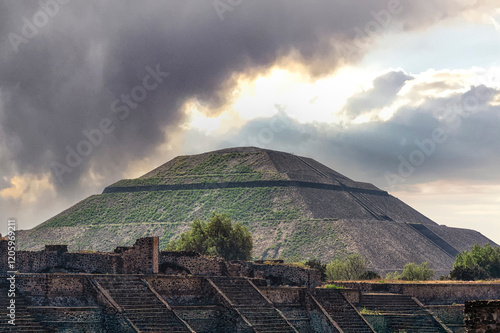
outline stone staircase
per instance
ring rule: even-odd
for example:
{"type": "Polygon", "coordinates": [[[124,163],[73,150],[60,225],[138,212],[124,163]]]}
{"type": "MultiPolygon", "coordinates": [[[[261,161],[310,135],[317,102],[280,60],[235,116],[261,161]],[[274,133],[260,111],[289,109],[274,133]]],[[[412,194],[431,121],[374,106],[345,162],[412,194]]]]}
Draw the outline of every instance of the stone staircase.
{"type": "Polygon", "coordinates": [[[191,332],[184,322],[178,318],[172,310],[168,309],[166,304],[162,302],[152,290],[139,277],[123,275],[108,276],[96,277],[93,279],[109,293],[112,298],[123,310],[124,316],[137,328],[139,332],[156,332],[187,333],[191,332]]]}
{"type": "Polygon", "coordinates": [[[0,285],[0,332],[34,333],[51,332],[42,326],[30,313],[28,309],[29,305],[21,294],[17,290],[15,300],[15,326],[8,324],[9,319],[6,315],[10,312],[7,308],[10,302],[10,298],[8,296],[8,283],[2,281],[0,285]]]}
{"type": "Polygon", "coordinates": [[[245,278],[223,277],[211,277],[209,280],[215,285],[219,292],[229,300],[242,317],[248,321],[257,333],[263,332],[270,333],[297,333],[297,331],[283,316],[273,305],[269,303],[253,285],[245,278]]]}
{"type": "Polygon", "coordinates": [[[380,220],[392,221],[394,220],[385,214],[387,213],[383,210],[371,200],[369,199],[361,193],[356,193],[347,189],[348,188],[343,185],[347,193],[361,206],[372,215],[375,219],[380,220]]]}
{"type": "Polygon", "coordinates": [[[315,332],[313,328],[311,323],[311,319],[306,307],[301,304],[295,304],[279,305],[275,304],[274,306],[278,309],[291,324],[301,333],[313,333],[315,332]]]}
{"type": "Polygon", "coordinates": [[[320,304],[345,333],[374,333],[373,329],[369,326],[363,318],[338,290],[332,289],[317,289],[313,291],[313,295],[320,304]]]}
{"type": "Polygon", "coordinates": [[[450,256],[454,259],[459,253],[459,251],[447,242],[432,231],[424,225],[419,223],[408,223],[411,227],[418,231],[421,234],[432,242],[450,256]]]}
{"type": "Polygon", "coordinates": [[[211,333],[220,331],[225,332],[229,332],[235,325],[222,313],[221,313],[216,305],[184,305],[182,306],[172,306],[172,308],[179,317],[188,323],[191,328],[197,333],[211,333]]]}
{"type": "Polygon", "coordinates": [[[363,294],[360,303],[360,308],[365,308],[379,313],[385,317],[387,325],[388,332],[407,331],[405,332],[439,333],[446,332],[443,326],[409,296],[396,294],[363,294]]]}

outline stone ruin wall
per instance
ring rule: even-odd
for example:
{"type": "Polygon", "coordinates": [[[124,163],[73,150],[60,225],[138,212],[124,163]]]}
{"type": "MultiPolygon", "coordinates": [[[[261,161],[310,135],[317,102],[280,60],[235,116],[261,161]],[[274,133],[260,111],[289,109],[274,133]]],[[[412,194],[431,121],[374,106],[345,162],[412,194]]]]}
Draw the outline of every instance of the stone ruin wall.
{"type": "Polygon", "coordinates": [[[363,293],[392,293],[410,295],[417,298],[423,303],[427,305],[448,305],[452,302],[463,303],[467,301],[495,299],[500,299],[500,289],[498,283],[481,283],[473,282],[469,283],[465,282],[457,283],[384,283],[362,282],[337,282],[335,283],[349,289],[356,289],[363,293]]]}
{"type": "MultiPolygon", "coordinates": [[[[71,272],[75,272],[105,274],[113,274],[134,273],[139,274],[158,273],[158,237],[150,237],[137,240],[133,247],[119,247],[114,253],[92,252],[67,252],[67,245],[46,245],[45,250],[39,251],[16,251],[16,259],[15,270],[24,273],[37,273],[48,272],[52,270],[65,270],[71,272]]],[[[7,242],[1,239],[0,244],[0,252],[6,254],[7,242]]],[[[9,271],[5,260],[0,262],[0,272],[4,272],[9,271]]]]}
{"type": "Polygon", "coordinates": [[[25,294],[35,298],[40,298],[39,306],[45,305],[41,299],[42,298],[52,298],[56,299],[61,296],[73,298],[70,302],[76,303],[71,306],[83,305],[77,303],[88,297],[89,290],[92,289],[86,276],[82,275],[50,274],[21,274],[17,276],[16,283],[16,287],[25,294]]]}
{"type": "Polygon", "coordinates": [[[159,263],[161,272],[167,274],[184,274],[210,276],[227,276],[228,274],[227,263],[222,258],[203,256],[196,252],[190,251],[163,251],[159,253],[159,263]]]}
{"type": "MultiPolygon", "coordinates": [[[[36,306],[55,305],[59,302],[61,297],[64,297],[65,305],[76,307],[97,304],[89,304],[89,299],[96,298],[92,291],[96,291],[95,286],[91,283],[91,279],[97,275],[91,274],[57,274],[31,273],[29,274],[21,273],[17,275],[16,286],[22,291],[23,295],[28,296],[36,306]]],[[[202,295],[205,290],[206,280],[202,277],[170,276],[151,274],[137,275],[149,282],[151,286],[166,298],[182,296],[187,296],[202,295]]]]}
{"type": "Polygon", "coordinates": [[[489,301],[471,301],[465,303],[465,321],[467,332],[481,333],[500,332],[500,300],[493,300],[489,301]]]}
{"type": "MultiPolygon", "coordinates": [[[[39,321],[63,332],[136,332],[128,328],[126,321],[121,313],[117,312],[103,295],[99,293],[92,281],[96,275],[92,274],[31,274],[20,273],[16,277],[19,289],[33,308],[33,314],[39,321]]],[[[140,274],[135,276],[148,282],[157,293],[171,305],[179,316],[185,320],[189,320],[195,331],[228,332],[253,332],[246,324],[233,307],[224,300],[206,278],[199,276],[170,276],[159,274],[140,274]]],[[[279,303],[295,303],[302,298],[306,288],[289,288],[288,292],[283,287],[270,289],[280,290],[279,303]]],[[[132,295],[134,291],[123,290],[124,295],[132,295]]],[[[113,280],[113,275],[99,275],[106,276],[113,280]]],[[[277,295],[277,292],[271,292],[271,295],[277,295]]],[[[6,277],[0,274],[0,278],[6,277]]]]}
{"type": "Polygon", "coordinates": [[[149,275],[144,278],[146,279],[150,284],[159,294],[165,298],[171,298],[185,296],[202,295],[204,291],[205,287],[206,280],[204,278],[200,277],[172,276],[158,275],[149,275]]]}
{"type": "MultiPolygon", "coordinates": [[[[152,274],[161,273],[173,275],[228,276],[241,277],[252,277],[268,279],[271,284],[279,284],[314,287],[321,284],[321,275],[317,270],[279,264],[259,264],[243,261],[226,261],[221,258],[212,256],[203,256],[195,252],[175,252],[159,251],[159,241],[158,237],[139,238],[132,247],[117,247],[113,253],[95,252],[68,252],[66,245],[46,245],[43,251],[16,251],[16,270],[23,273],[67,272],[76,273],[105,274],[152,274]]],[[[0,242],[0,253],[7,253],[7,241],[3,238],[0,242]]],[[[1,260],[0,265],[0,273],[9,271],[6,260],[1,260]]]]}
{"type": "Polygon", "coordinates": [[[100,273],[113,273],[121,271],[124,263],[119,255],[100,253],[80,253],[54,252],[46,249],[45,251],[32,252],[30,251],[21,251],[17,253],[17,260],[16,269],[21,272],[47,272],[53,269],[63,269],[73,272],[100,273]]]}
{"type": "Polygon", "coordinates": [[[301,287],[302,288],[275,287],[260,287],[260,291],[272,302],[276,304],[303,304],[305,301],[305,288],[301,287]]]}
{"type": "Polygon", "coordinates": [[[156,237],[139,238],[131,249],[127,249],[122,253],[123,267],[123,272],[126,273],[147,274],[154,273],[152,274],[158,273],[159,261],[158,262],[159,244],[159,238],[156,237]]]}
{"type": "Polygon", "coordinates": [[[281,264],[259,264],[243,261],[226,261],[220,258],[203,256],[195,252],[171,252],[165,251],[160,253],[159,258],[160,267],[169,267],[165,273],[175,273],[176,268],[180,272],[184,269],[184,273],[193,275],[216,276],[252,277],[266,279],[272,284],[279,285],[289,285],[315,287],[321,285],[321,273],[317,270],[298,267],[281,264]]]}
{"type": "Polygon", "coordinates": [[[321,274],[319,270],[313,269],[307,269],[299,267],[276,264],[259,264],[249,263],[253,271],[261,272],[263,278],[270,280],[271,284],[282,285],[291,285],[312,287],[313,288],[321,285],[321,274]]]}

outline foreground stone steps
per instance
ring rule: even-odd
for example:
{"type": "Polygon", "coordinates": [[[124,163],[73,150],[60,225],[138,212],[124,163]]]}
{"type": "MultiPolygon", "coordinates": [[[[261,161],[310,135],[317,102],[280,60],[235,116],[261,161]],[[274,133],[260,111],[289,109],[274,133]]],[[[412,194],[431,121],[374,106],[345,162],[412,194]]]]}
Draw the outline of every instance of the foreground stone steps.
{"type": "Polygon", "coordinates": [[[415,311],[422,310],[420,306],[409,296],[396,294],[363,294],[361,300],[361,306],[365,307],[370,310],[387,311],[391,311],[405,313],[409,311],[415,311]]]}
{"type": "Polygon", "coordinates": [[[7,323],[8,319],[7,315],[10,311],[6,308],[10,303],[10,299],[8,296],[8,285],[2,283],[0,286],[0,332],[8,332],[31,333],[35,333],[50,332],[30,314],[28,307],[29,305],[22,295],[17,290],[15,300],[15,326],[7,323]]]}
{"type": "Polygon", "coordinates": [[[371,333],[375,332],[371,328],[338,290],[328,289],[317,289],[312,293],[328,313],[337,323],[344,332],[349,333],[371,333]]]}
{"type": "Polygon", "coordinates": [[[293,326],[301,333],[314,333],[315,331],[311,325],[311,319],[309,313],[305,307],[300,304],[284,304],[278,305],[274,304],[282,313],[293,326]]]}
{"type": "Polygon", "coordinates": [[[185,333],[190,331],[186,326],[149,288],[140,278],[131,276],[125,276],[97,277],[95,279],[110,295],[114,300],[123,310],[126,317],[142,332],[160,332],[185,333]]]}
{"type": "Polygon", "coordinates": [[[256,290],[246,278],[211,277],[210,279],[219,289],[234,305],[241,315],[247,319],[251,324],[256,333],[262,332],[271,333],[292,333],[296,332],[295,330],[275,308],[256,290]]]}
{"type": "Polygon", "coordinates": [[[446,332],[444,328],[424,309],[409,296],[397,294],[362,294],[360,302],[360,308],[365,308],[369,310],[375,311],[383,315],[386,320],[387,328],[390,332],[406,331],[422,333],[439,333],[446,332]]]}

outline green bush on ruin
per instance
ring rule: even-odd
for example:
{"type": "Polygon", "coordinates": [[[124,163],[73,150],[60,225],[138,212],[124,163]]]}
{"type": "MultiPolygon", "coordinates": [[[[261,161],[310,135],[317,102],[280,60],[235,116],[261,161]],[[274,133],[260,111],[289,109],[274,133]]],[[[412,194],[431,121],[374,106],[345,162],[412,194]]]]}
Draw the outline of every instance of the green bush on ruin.
{"type": "Polygon", "coordinates": [[[400,277],[401,280],[412,281],[426,281],[431,279],[435,274],[434,270],[432,270],[427,262],[423,262],[420,266],[414,263],[409,263],[404,266],[403,271],[400,277]]]}
{"type": "Polygon", "coordinates": [[[359,280],[367,270],[369,262],[365,258],[358,254],[353,254],[344,259],[336,259],[329,263],[326,267],[325,273],[328,280],[359,280]]]}
{"type": "Polygon", "coordinates": [[[413,263],[409,263],[404,266],[402,273],[395,272],[391,272],[387,273],[385,279],[390,280],[394,280],[417,281],[426,281],[431,279],[435,275],[435,271],[430,268],[428,262],[424,262],[420,265],[413,263]]]}
{"type": "Polygon", "coordinates": [[[250,233],[247,228],[240,223],[233,223],[227,214],[217,214],[213,213],[209,221],[205,222],[198,220],[193,221],[190,229],[182,234],[179,239],[171,241],[166,248],[167,251],[195,251],[201,254],[208,255],[216,255],[228,260],[250,260],[252,256],[253,241],[250,233]]]}

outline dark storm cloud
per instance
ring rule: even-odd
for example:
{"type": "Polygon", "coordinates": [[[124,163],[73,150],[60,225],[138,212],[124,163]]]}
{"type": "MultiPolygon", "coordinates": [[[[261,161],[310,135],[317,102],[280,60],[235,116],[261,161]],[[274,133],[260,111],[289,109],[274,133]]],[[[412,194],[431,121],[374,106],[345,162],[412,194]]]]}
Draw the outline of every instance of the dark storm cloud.
{"type": "MultiPolygon", "coordinates": [[[[4,2],[0,5],[2,45],[0,71],[0,86],[3,105],[1,116],[1,124],[6,136],[7,153],[21,173],[54,171],[52,163],[57,162],[64,182],[57,185],[72,185],[86,171],[92,161],[102,174],[125,169],[121,163],[146,156],[164,139],[164,127],[176,125],[183,119],[179,109],[185,99],[195,97],[214,108],[224,102],[224,85],[233,73],[253,68],[265,68],[292,49],[299,50],[302,57],[312,62],[325,51],[322,44],[330,34],[347,30],[352,24],[370,18],[367,10],[351,23],[330,4],[324,8],[328,15],[315,6],[298,4],[285,7],[283,2],[258,6],[250,3],[242,5],[226,20],[221,23],[210,1],[202,3],[172,1],[164,2],[72,1],[64,5],[47,8],[56,14],[43,25],[43,16],[37,15],[41,8],[37,2],[4,2]],[[134,109],[129,107],[130,112],[113,113],[111,106],[115,99],[141,85],[150,68],[157,68],[170,75],[134,109]],[[111,119],[113,131],[102,138],[97,133],[95,139],[96,145],[79,147],[90,156],[74,156],[79,144],[87,139],[82,132],[95,133],[103,119],[111,119]],[[36,19],[41,20],[39,29],[33,24],[36,19]],[[72,165],[66,162],[69,155],[72,165]]],[[[343,9],[353,13],[355,8],[350,5],[343,9]]]]}
{"type": "MultiPolygon", "coordinates": [[[[339,125],[301,124],[286,116],[276,116],[274,121],[269,119],[258,119],[247,123],[235,137],[227,137],[223,142],[211,143],[221,148],[237,145],[256,145],[312,157],[353,179],[371,182],[382,188],[390,189],[392,185],[416,183],[441,179],[473,179],[481,182],[499,179],[497,168],[500,163],[500,130],[500,107],[490,105],[491,100],[498,91],[481,86],[464,93],[444,98],[430,99],[419,108],[401,108],[389,121],[363,123],[346,127],[339,125]],[[414,170],[409,171],[406,166],[402,168],[403,174],[398,173],[401,163],[408,163],[414,170]],[[412,161],[419,162],[423,155],[423,164],[412,165],[412,161]],[[395,180],[387,175],[401,177],[392,184],[395,180]],[[436,130],[440,135],[436,137],[436,130]]],[[[195,139],[207,142],[208,138],[199,137],[195,139]]]]}
{"type": "MultiPolygon", "coordinates": [[[[40,2],[14,1],[0,2],[0,92],[1,96],[0,123],[6,138],[2,145],[2,153],[11,163],[1,165],[3,174],[51,172],[62,179],[56,186],[73,188],[82,175],[91,167],[106,178],[126,169],[126,163],[149,155],[168,133],[184,119],[179,107],[189,98],[197,98],[214,110],[224,103],[231,75],[237,72],[250,72],[265,69],[292,51],[316,74],[334,70],[341,56],[330,44],[331,40],[347,42],[357,39],[370,40],[374,35],[373,28],[379,33],[402,26],[406,29],[427,24],[444,16],[455,16],[461,9],[450,1],[440,4],[445,15],[407,1],[332,1],[245,1],[220,15],[210,1],[198,2],[174,1],[80,1],[45,0],[40,2]],[[144,80],[153,71],[167,73],[140,103],[125,104],[121,95],[144,91],[144,80]],[[73,157],[74,166],[67,163],[69,154],[73,157]]],[[[355,52],[352,58],[343,60],[356,61],[355,52]]]]}
{"type": "Polygon", "coordinates": [[[364,113],[389,105],[395,99],[397,94],[404,85],[406,81],[414,79],[413,77],[401,71],[392,71],[376,78],[373,82],[373,87],[366,91],[357,94],[350,98],[346,103],[345,112],[349,117],[354,118],[364,113]]]}

